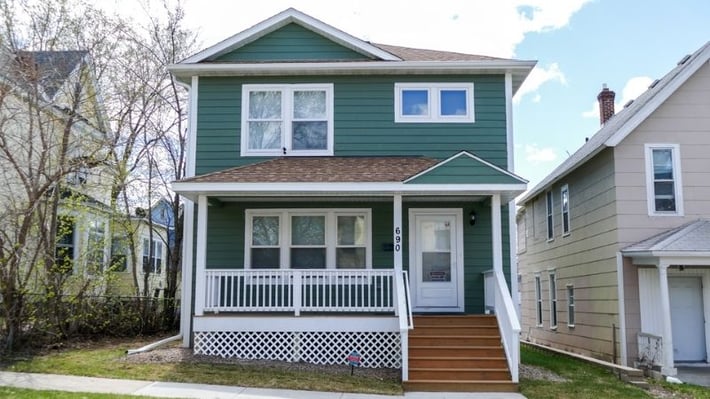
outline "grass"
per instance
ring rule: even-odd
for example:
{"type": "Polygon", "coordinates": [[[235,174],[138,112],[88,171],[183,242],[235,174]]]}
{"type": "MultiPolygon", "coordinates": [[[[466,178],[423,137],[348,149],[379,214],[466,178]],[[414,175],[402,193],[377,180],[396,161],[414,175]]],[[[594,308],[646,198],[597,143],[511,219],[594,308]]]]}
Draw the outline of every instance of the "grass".
{"type": "Polygon", "coordinates": [[[55,391],[26,389],[7,387],[0,387],[0,398],[27,399],[142,399],[140,398],[148,399],[148,397],[140,396],[122,395],[87,393],[82,393],[55,391]]]}
{"type": "Polygon", "coordinates": [[[583,399],[620,399],[653,398],[652,392],[664,391],[674,398],[681,399],[710,399],[710,389],[703,387],[685,384],[681,385],[675,385],[649,380],[652,386],[652,390],[648,391],[635,387],[620,380],[613,374],[609,370],[565,356],[557,355],[523,346],[521,350],[521,358],[523,363],[548,369],[567,379],[566,383],[525,379],[521,379],[520,390],[528,399],[564,399],[568,398],[583,399]]]}
{"type": "Polygon", "coordinates": [[[288,370],[252,365],[197,363],[131,363],[123,361],[126,349],[140,346],[133,343],[108,347],[92,347],[58,351],[14,361],[5,367],[6,371],[62,374],[138,380],[213,384],[254,387],[343,392],[388,394],[393,395],[403,393],[399,381],[360,376],[348,373],[334,372],[325,376],[321,373],[288,370]]]}
{"type": "MultiPolygon", "coordinates": [[[[49,373],[144,380],[233,385],[256,387],[385,394],[395,395],[402,394],[402,388],[398,381],[373,378],[334,372],[325,376],[321,373],[302,371],[293,371],[276,368],[230,364],[186,363],[131,363],[122,361],[126,348],[140,346],[136,342],[113,344],[89,345],[83,348],[74,348],[28,357],[5,363],[6,371],[49,373]]],[[[640,389],[623,382],[606,369],[563,356],[523,347],[521,351],[523,363],[548,369],[567,379],[564,383],[521,378],[520,391],[529,399],[620,399],[653,398],[652,393],[665,390],[669,397],[680,399],[710,399],[710,389],[686,384],[680,385],[652,382],[654,388],[651,392],[640,389]]],[[[82,398],[95,399],[126,398],[130,396],[94,394],[62,393],[50,391],[37,391],[0,387],[0,398],[82,398]]]]}

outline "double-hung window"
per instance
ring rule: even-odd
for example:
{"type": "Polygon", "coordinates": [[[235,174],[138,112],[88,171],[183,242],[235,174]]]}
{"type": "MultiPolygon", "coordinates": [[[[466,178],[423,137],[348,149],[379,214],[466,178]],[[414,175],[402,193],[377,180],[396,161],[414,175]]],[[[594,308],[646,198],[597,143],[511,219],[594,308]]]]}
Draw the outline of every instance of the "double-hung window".
{"type": "Polygon", "coordinates": [[[554,236],[553,211],[553,195],[551,190],[546,193],[546,214],[547,240],[549,241],[553,240],[554,236]]]}
{"type": "Polygon", "coordinates": [[[682,190],[680,166],[680,153],[678,144],[649,144],[645,145],[648,209],[649,215],[683,215],[682,203],[682,190]]]}
{"type": "Polygon", "coordinates": [[[247,210],[245,261],[245,268],[262,269],[288,268],[295,269],[361,269],[371,267],[370,210],[356,209],[320,210],[293,209],[289,210],[247,210]]]}
{"type": "Polygon", "coordinates": [[[105,234],[104,223],[98,220],[94,220],[90,222],[89,227],[87,243],[88,246],[87,251],[87,271],[91,273],[99,273],[103,272],[105,249],[105,234]]]}
{"type": "Polygon", "coordinates": [[[541,279],[540,275],[534,275],[535,292],[535,296],[536,318],[536,323],[537,327],[542,326],[543,322],[542,296],[541,287],[541,279]]]}
{"type": "Polygon", "coordinates": [[[75,235],[75,222],[73,218],[66,216],[59,216],[57,220],[56,245],[55,250],[55,266],[59,272],[72,273],[74,261],[75,235]]]}
{"type": "Polygon", "coordinates": [[[549,289],[550,311],[550,328],[555,329],[557,328],[557,299],[556,276],[554,272],[549,272],[549,289]]]}
{"type": "Polygon", "coordinates": [[[292,156],[333,155],[333,84],[281,84],[259,85],[243,85],[242,94],[241,156],[265,156],[288,155],[292,156]]]}
{"type": "Polygon", "coordinates": [[[575,323],[575,301],[574,286],[570,284],[566,286],[567,290],[568,314],[568,327],[574,327],[575,323]]]}
{"type": "Polygon", "coordinates": [[[142,259],[143,263],[143,269],[144,273],[151,273],[160,274],[162,270],[163,250],[163,242],[159,239],[153,239],[152,241],[148,238],[143,238],[143,255],[142,259]]]}
{"type": "Polygon", "coordinates": [[[564,185],[561,189],[561,201],[562,231],[563,235],[568,235],[570,232],[570,214],[569,193],[569,189],[568,185],[564,185]]]}
{"type": "Polygon", "coordinates": [[[473,83],[395,83],[395,122],[432,123],[469,123],[474,122],[473,91],[473,83]]]}

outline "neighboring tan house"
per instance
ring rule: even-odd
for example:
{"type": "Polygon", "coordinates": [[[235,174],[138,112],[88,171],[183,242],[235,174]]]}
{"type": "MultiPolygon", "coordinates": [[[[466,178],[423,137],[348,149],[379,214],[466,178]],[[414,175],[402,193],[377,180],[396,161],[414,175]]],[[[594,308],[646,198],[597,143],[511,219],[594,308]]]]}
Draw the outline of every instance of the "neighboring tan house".
{"type": "Polygon", "coordinates": [[[710,331],[705,320],[710,320],[710,66],[710,46],[709,42],[693,54],[685,57],[667,75],[653,83],[648,90],[614,116],[614,94],[605,87],[599,95],[602,128],[540,183],[520,199],[521,210],[518,215],[519,266],[522,282],[522,339],[627,365],[650,365],[660,368],[665,375],[676,374],[675,364],[682,362],[707,363],[710,343],[710,331]]]}
{"type": "Polygon", "coordinates": [[[195,288],[183,290],[182,335],[196,353],[232,357],[272,359],[344,365],[350,353],[365,367],[400,367],[408,389],[477,390],[518,389],[518,320],[509,291],[514,239],[514,198],[526,189],[526,181],[511,173],[513,156],[512,97],[536,62],[376,44],[364,41],[291,8],[170,67],[177,79],[190,86],[189,178],[173,183],[173,189],[186,198],[183,286],[195,288]],[[485,271],[491,291],[485,303],[485,271]]]}

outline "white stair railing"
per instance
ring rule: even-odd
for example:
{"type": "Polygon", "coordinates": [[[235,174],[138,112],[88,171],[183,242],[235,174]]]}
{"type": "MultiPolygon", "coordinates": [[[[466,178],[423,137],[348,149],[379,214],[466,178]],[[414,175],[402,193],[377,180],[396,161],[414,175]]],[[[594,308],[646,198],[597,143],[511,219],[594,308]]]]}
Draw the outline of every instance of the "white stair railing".
{"type": "Polygon", "coordinates": [[[519,337],[521,329],[513,303],[512,298],[503,274],[501,270],[494,270],[495,282],[495,294],[494,307],[498,324],[501,332],[502,340],[513,383],[519,383],[519,372],[520,352],[519,337]]]}
{"type": "Polygon", "coordinates": [[[409,280],[407,271],[401,271],[395,275],[397,306],[397,313],[399,320],[400,339],[402,362],[402,381],[408,381],[408,334],[409,330],[413,329],[413,320],[409,280]]]}

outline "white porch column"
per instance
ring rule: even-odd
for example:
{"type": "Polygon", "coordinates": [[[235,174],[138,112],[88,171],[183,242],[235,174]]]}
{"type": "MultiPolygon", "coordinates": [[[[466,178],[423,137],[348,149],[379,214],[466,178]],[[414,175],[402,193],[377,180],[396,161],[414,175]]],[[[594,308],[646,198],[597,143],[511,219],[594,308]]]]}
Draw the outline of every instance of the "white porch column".
{"type": "Polygon", "coordinates": [[[501,201],[500,194],[493,194],[491,198],[491,208],[492,228],[491,232],[492,236],[492,243],[493,267],[494,271],[503,271],[502,238],[501,213],[501,201]]]}
{"type": "Polygon", "coordinates": [[[393,236],[394,268],[395,272],[400,273],[403,269],[402,259],[403,243],[402,218],[402,198],[401,194],[395,194],[393,200],[393,236]]]}
{"type": "Polygon", "coordinates": [[[661,260],[657,266],[659,273],[659,281],[661,308],[661,312],[663,327],[663,335],[662,339],[663,351],[663,364],[661,372],[665,375],[676,375],[677,371],[674,366],[673,344],[671,318],[670,313],[670,302],[668,280],[667,270],[670,265],[662,260],[661,260]]]}
{"type": "Polygon", "coordinates": [[[206,291],[206,251],[207,229],[208,203],[206,195],[199,195],[197,205],[197,225],[196,248],[195,294],[195,316],[202,316],[204,312],[204,308],[206,291]]]}

